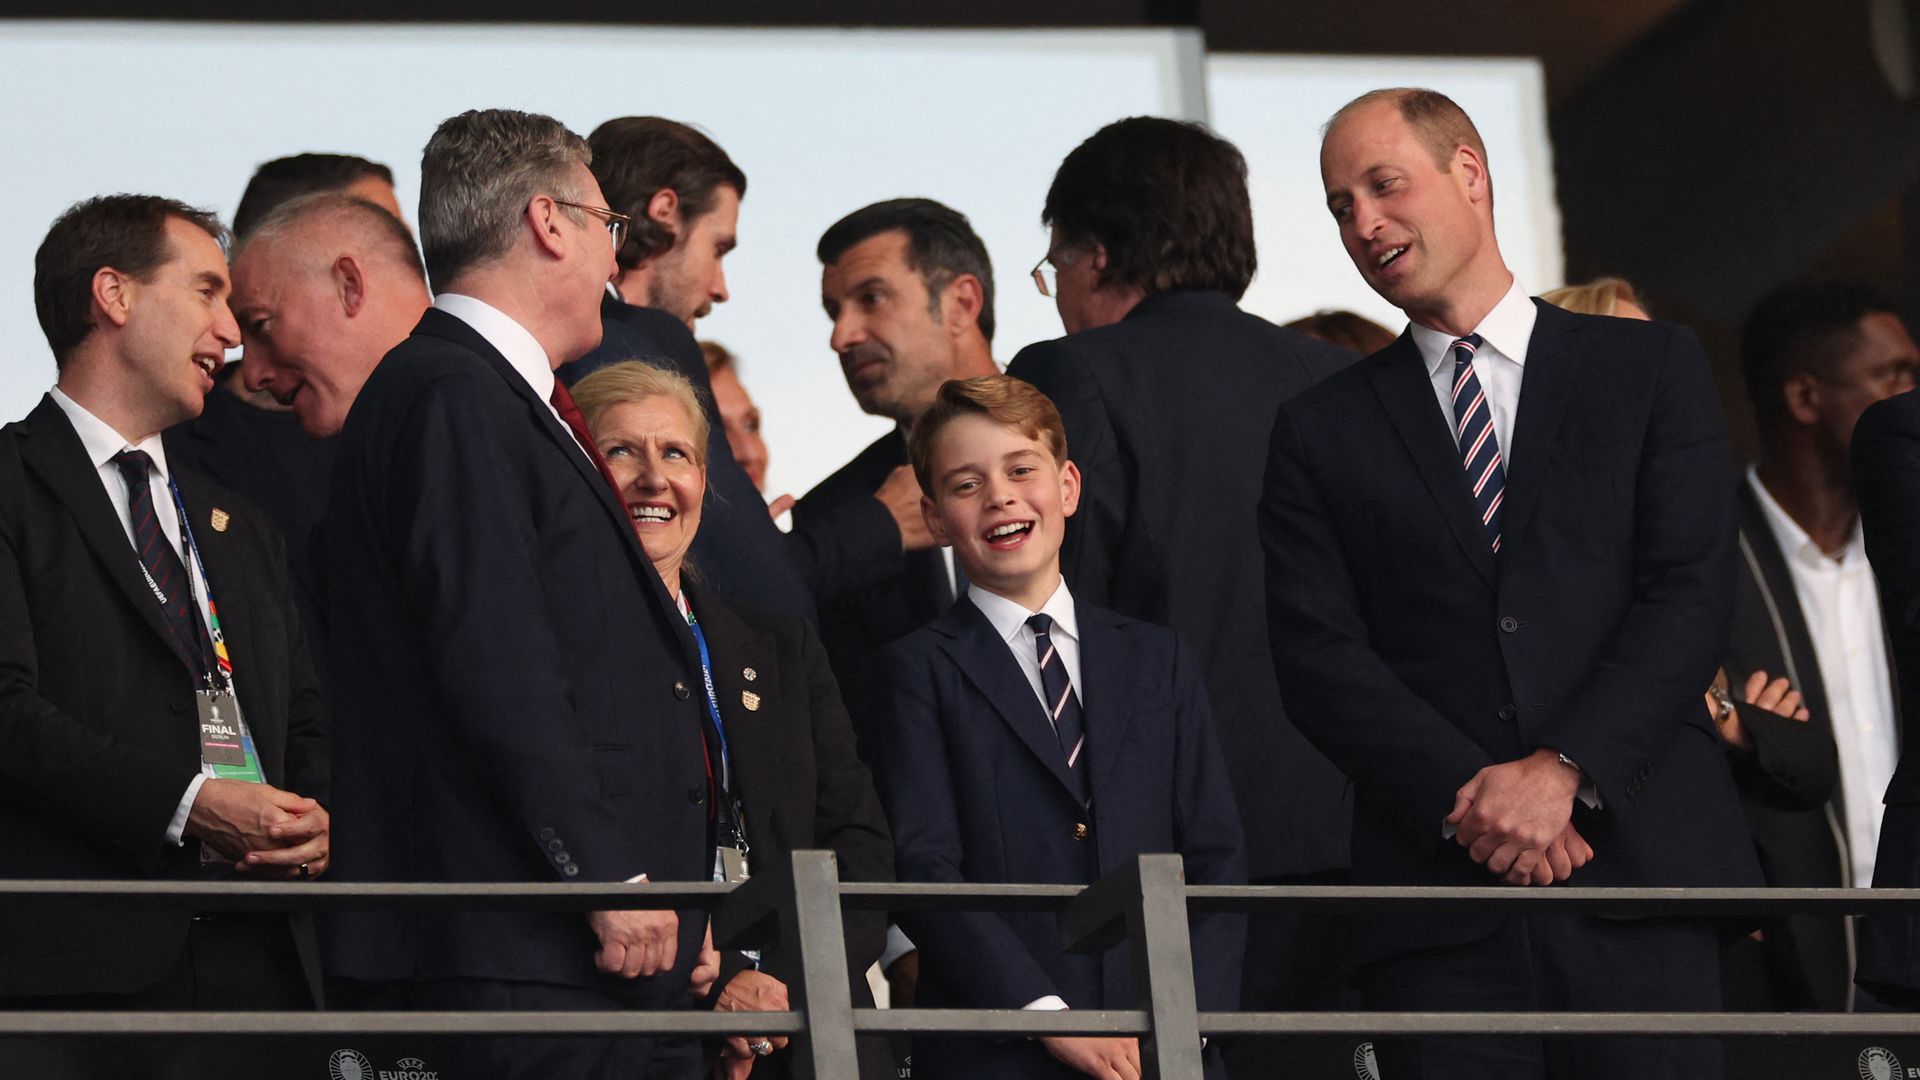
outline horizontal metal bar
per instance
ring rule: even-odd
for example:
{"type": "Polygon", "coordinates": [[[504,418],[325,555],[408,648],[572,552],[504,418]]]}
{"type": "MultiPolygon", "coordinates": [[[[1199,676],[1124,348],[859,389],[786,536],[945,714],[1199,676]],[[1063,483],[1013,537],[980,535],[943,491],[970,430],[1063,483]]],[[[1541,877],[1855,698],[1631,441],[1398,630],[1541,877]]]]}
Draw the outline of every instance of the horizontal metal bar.
{"type": "Polygon", "coordinates": [[[1526,1013],[1452,1012],[1203,1013],[1199,1014],[1199,1031],[1209,1037],[1268,1035],[1509,1035],[1571,1037],[1637,1035],[1717,1037],[1920,1036],[1920,1013],[1662,1013],[1590,1012],[1526,1013]]]}
{"type": "Polygon", "coordinates": [[[734,886],[709,883],[538,883],[411,883],[88,881],[0,881],[0,911],[49,905],[126,908],[132,905],[198,911],[273,911],[404,910],[571,911],[668,909],[687,910],[715,908],[734,886]]]}
{"type": "MultiPolygon", "coordinates": [[[[557,911],[665,908],[709,911],[725,900],[734,886],[709,883],[417,883],[78,881],[0,880],[0,912],[47,905],[106,907],[142,906],[202,911],[339,910],[343,909],[557,911]]],[[[1418,910],[1432,914],[1452,910],[1553,911],[1624,915],[1752,915],[1787,912],[1820,915],[1920,913],[1920,889],[1733,888],[1577,888],[1317,886],[1190,886],[1186,890],[1189,905],[1200,911],[1244,911],[1281,907],[1352,914],[1418,910]]],[[[1081,891],[1077,886],[1000,884],[844,883],[839,887],[843,907],[849,910],[1057,911],[1081,891]]]]}
{"type": "Polygon", "coordinates": [[[958,1034],[989,1033],[999,1035],[1141,1035],[1147,1031],[1147,1014],[1142,1010],[1075,1010],[899,1009],[854,1008],[854,1027],[859,1032],[902,1034],[958,1034]]]}
{"type": "Polygon", "coordinates": [[[360,1035],[652,1035],[675,1034],[724,1035],[797,1035],[804,1031],[803,1016],[797,1012],[626,1011],[586,1012],[114,1012],[102,1011],[69,1012],[0,1011],[0,1035],[179,1036],[247,1035],[252,1036],[360,1035]]]}

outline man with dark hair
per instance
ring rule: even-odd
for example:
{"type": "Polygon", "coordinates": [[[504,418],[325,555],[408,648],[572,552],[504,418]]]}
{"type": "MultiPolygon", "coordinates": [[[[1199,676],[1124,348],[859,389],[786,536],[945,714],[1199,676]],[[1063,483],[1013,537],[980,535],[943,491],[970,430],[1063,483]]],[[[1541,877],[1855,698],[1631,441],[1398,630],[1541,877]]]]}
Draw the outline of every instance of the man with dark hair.
{"type": "MultiPolygon", "coordinates": [[[[58,369],[55,387],[27,417],[0,432],[0,877],[197,881],[308,878],[327,869],[330,849],[324,707],[289,591],[283,548],[272,528],[254,508],[169,459],[158,433],[198,412],[238,331],[228,309],[224,230],[212,215],[157,196],[113,195],[76,204],[55,222],[35,257],[34,302],[58,369]]],[[[314,1007],[319,969],[309,920],[150,908],[16,910],[0,921],[0,1009],[302,1009],[314,1007]]],[[[27,1041],[1,1050],[10,1068],[35,1076],[131,1075],[189,1055],[181,1046],[27,1041]]]]}
{"type": "MultiPolygon", "coordinates": [[[[1759,457],[1736,489],[1740,550],[1727,669],[1730,685],[1740,686],[1755,669],[1788,676],[1811,716],[1802,724],[1759,709],[1739,709],[1748,744],[1731,755],[1768,884],[1785,887],[1865,887],[1872,882],[1885,791],[1899,756],[1895,694],[1874,577],[1860,528],[1849,457],[1853,428],[1869,404],[1912,389],[1920,351],[1889,300],[1860,284],[1825,282],[1789,286],[1770,293],[1753,309],[1741,336],[1742,367],[1760,434],[1759,457]],[[1771,781],[1774,775],[1831,777],[1837,759],[1839,784],[1830,802],[1826,786],[1796,800],[1792,787],[1771,781]]],[[[1768,921],[1760,943],[1742,937],[1728,945],[1728,1008],[1759,1011],[1847,1010],[1853,1002],[1852,938],[1848,918],[1797,915],[1768,921]]]]}
{"type": "MultiPolygon", "coordinates": [[[[1396,88],[1363,95],[1328,124],[1319,156],[1327,206],[1357,272],[1412,322],[1396,342],[1284,404],[1277,416],[1257,515],[1279,687],[1298,726],[1353,780],[1353,879],[1367,885],[1749,886],[1761,879],[1724,750],[1702,705],[1726,641],[1734,560],[1729,449],[1709,366],[1692,334],[1670,324],[1572,314],[1530,298],[1504,262],[1496,239],[1486,156],[1464,135],[1439,157],[1410,107],[1440,95],[1396,88]]],[[[1351,960],[1367,1007],[1388,1010],[1706,1011],[1719,1007],[1718,926],[1710,920],[1481,909],[1368,918],[1354,926],[1351,960]]],[[[1439,1078],[1721,1077],[1719,1044],[1683,1038],[1549,1039],[1488,1034],[1457,1038],[1384,1037],[1375,1043],[1382,1075],[1439,1078]]]]}
{"type": "Polygon", "coordinates": [[[709,489],[702,509],[703,523],[689,555],[714,591],[727,598],[807,617],[814,614],[813,596],[785,553],[786,542],[769,515],[759,489],[736,459],[715,406],[710,376],[692,329],[695,321],[728,296],[721,261],[736,245],[735,228],[747,178],[716,143],[690,126],[657,117],[624,117],[605,122],[589,136],[593,172],[611,207],[631,217],[634,227],[617,254],[618,267],[601,303],[603,343],[560,370],[559,377],[570,385],[603,365],[634,359],[648,360],[680,373],[693,384],[709,414],[709,489]]]}
{"type": "MultiPolygon", "coordinates": [[[[1061,411],[1088,493],[1069,528],[1062,562],[1068,583],[1085,600],[1178,630],[1200,659],[1245,826],[1250,874],[1264,884],[1337,882],[1346,863],[1346,780],[1296,732],[1282,708],[1269,657],[1267,621],[1256,589],[1263,570],[1253,517],[1269,433],[1279,404],[1352,360],[1351,354],[1238,309],[1257,262],[1245,163],[1237,148],[1195,123],[1136,116],[1104,127],[1066,156],[1046,197],[1041,221],[1053,230],[1047,257],[1034,272],[1042,295],[1054,297],[1069,336],[1024,348],[1007,370],[1047,392],[1061,411]]],[[[1315,951],[1327,936],[1316,921],[1285,916],[1253,921],[1246,990],[1249,1008],[1293,1009],[1325,1001],[1330,958],[1315,951]]]]}
{"type": "Polygon", "coordinates": [[[393,174],[388,166],[353,155],[325,153],[304,153],[271,160],[260,165],[247,184],[234,217],[234,234],[243,241],[271,211],[295,198],[321,192],[343,192],[367,200],[401,219],[402,215],[395,190],[393,174]]]}
{"type": "MultiPolygon", "coordinates": [[[[552,118],[502,109],[467,112],[441,123],[423,153],[420,234],[435,300],[418,325],[368,376],[342,429],[331,502],[318,538],[339,690],[336,729],[343,879],[362,881],[706,881],[711,873],[708,759],[720,760],[696,686],[701,660],[687,625],[639,544],[632,517],[556,368],[600,342],[600,290],[611,274],[626,218],[604,204],[584,141],[552,118]]],[[[329,973],[363,983],[403,982],[412,1004],[431,1009],[605,1010],[670,1006],[712,973],[701,948],[705,916],[664,911],[533,912],[344,913],[332,926],[329,973]]],[[[699,1075],[698,1047],[679,1039],[519,1039],[455,1041],[446,1048],[461,1076],[699,1075]]]]}

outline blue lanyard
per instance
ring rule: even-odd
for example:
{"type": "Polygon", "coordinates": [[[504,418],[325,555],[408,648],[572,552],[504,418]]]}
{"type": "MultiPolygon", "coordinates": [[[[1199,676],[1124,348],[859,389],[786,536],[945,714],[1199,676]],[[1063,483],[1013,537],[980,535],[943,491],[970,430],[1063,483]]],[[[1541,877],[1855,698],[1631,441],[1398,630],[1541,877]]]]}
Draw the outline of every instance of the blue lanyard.
{"type": "Polygon", "coordinates": [[[715,688],[709,650],[704,634],[688,607],[688,624],[696,640],[703,670],[703,677],[709,710],[719,742],[722,761],[721,786],[730,792],[730,758],[727,739],[715,688]]]}
{"type": "Polygon", "coordinates": [[[210,577],[190,524],[189,516],[177,484],[169,474],[166,481],[175,507],[180,532],[195,566],[185,569],[190,612],[195,615],[196,639],[204,632],[210,638],[200,643],[209,649],[214,666],[207,676],[210,688],[223,689],[229,693],[233,691],[232,671],[210,577]],[[201,626],[194,597],[193,568],[198,570],[207,592],[207,616],[205,628],[201,626]]]}

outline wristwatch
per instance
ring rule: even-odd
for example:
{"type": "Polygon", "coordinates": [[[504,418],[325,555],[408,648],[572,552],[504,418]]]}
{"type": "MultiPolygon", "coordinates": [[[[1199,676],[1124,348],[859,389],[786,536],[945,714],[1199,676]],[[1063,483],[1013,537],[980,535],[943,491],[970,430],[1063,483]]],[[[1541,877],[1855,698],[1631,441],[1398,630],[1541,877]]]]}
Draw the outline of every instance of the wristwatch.
{"type": "Polygon", "coordinates": [[[1584,778],[1584,772],[1578,764],[1565,753],[1556,751],[1557,759],[1560,763],[1574,770],[1580,776],[1584,778]]]}

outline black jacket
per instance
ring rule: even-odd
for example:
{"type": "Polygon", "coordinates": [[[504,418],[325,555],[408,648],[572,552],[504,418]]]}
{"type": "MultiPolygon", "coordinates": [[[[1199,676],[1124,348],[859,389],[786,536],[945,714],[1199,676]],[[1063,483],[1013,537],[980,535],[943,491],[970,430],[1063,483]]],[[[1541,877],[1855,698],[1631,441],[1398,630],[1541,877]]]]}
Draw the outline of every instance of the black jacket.
{"type": "Polygon", "coordinates": [[[1264,571],[1254,516],[1272,423],[1281,403],[1355,360],[1351,354],[1243,312],[1223,293],[1195,290],[1150,295],[1119,323],[1033,345],[1018,353],[1008,371],[1045,391],[1063,413],[1071,456],[1085,477],[1079,511],[1070,521],[1062,554],[1063,571],[1077,598],[1175,629],[1199,657],[1246,831],[1249,868],[1255,878],[1310,873],[1346,865],[1350,801],[1346,780],[1294,728],[1272,673],[1267,622],[1259,586],[1264,571]]]}

